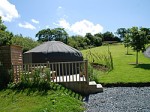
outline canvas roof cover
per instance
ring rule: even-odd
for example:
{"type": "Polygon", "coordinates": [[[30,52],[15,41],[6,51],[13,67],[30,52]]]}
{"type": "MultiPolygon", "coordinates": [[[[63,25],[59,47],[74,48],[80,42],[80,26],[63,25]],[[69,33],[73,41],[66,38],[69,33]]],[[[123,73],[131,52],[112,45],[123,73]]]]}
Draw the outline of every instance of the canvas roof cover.
{"type": "Polygon", "coordinates": [[[60,62],[79,61],[83,61],[83,57],[81,52],[74,48],[67,45],[62,42],[58,41],[47,41],[49,42],[45,42],[38,46],[24,53],[24,63],[38,63],[55,62],[60,62]]]}
{"type": "Polygon", "coordinates": [[[77,57],[83,57],[81,52],[74,48],[63,43],[64,42],[56,41],[47,41],[49,42],[45,42],[38,46],[24,53],[24,54],[33,53],[42,53],[46,54],[51,53],[62,53],[69,54],[73,55],[77,57]]]}

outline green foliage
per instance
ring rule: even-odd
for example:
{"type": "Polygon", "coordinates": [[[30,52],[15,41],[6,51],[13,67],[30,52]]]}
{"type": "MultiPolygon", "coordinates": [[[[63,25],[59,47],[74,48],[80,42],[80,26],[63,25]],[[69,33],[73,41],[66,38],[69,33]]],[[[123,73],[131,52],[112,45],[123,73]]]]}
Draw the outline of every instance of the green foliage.
{"type": "Polygon", "coordinates": [[[6,88],[8,83],[12,82],[12,74],[11,70],[6,70],[4,66],[2,65],[0,65],[0,89],[6,88]]]}
{"type": "Polygon", "coordinates": [[[51,88],[47,85],[49,85],[51,81],[50,76],[51,75],[50,72],[49,68],[37,68],[34,70],[31,71],[33,72],[29,72],[23,71],[25,72],[21,74],[21,80],[20,85],[21,83],[21,88],[29,88],[38,87],[42,89],[49,89],[51,88]]]}
{"type": "Polygon", "coordinates": [[[94,80],[93,72],[93,68],[89,62],[88,65],[88,72],[89,80],[94,80]]]}
{"type": "Polygon", "coordinates": [[[108,54],[101,54],[95,51],[87,50],[88,51],[84,54],[84,58],[88,59],[89,62],[95,64],[93,63],[98,64],[106,68],[108,68],[108,71],[111,71],[113,68],[113,61],[112,57],[111,52],[108,52],[108,54]]]}
{"type": "Polygon", "coordinates": [[[0,30],[0,46],[6,45],[10,45],[11,43],[11,39],[13,35],[11,35],[13,34],[7,31],[4,31],[0,30]]]}
{"type": "Polygon", "coordinates": [[[95,46],[101,46],[102,44],[102,38],[100,34],[95,34],[94,37],[91,33],[87,33],[85,36],[86,39],[87,37],[86,41],[88,45],[95,46]]]}
{"type": "Polygon", "coordinates": [[[6,45],[10,45],[11,43],[11,39],[13,35],[13,34],[7,31],[6,30],[7,27],[3,24],[1,17],[0,15],[0,46],[6,45]]]}
{"type": "Polygon", "coordinates": [[[132,41],[131,40],[131,45],[133,48],[133,50],[138,51],[136,52],[143,51],[141,52],[145,51],[145,46],[148,42],[148,40],[146,36],[146,32],[141,30],[142,29],[138,29],[138,27],[132,27],[130,30],[131,37],[132,41]]]}
{"type": "Polygon", "coordinates": [[[108,32],[103,33],[103,36],[102,41],[115,41],[120,42],[121,41],[120,38],[116,37],[118,36],[113,36],[115,35],[111,32],[107,31],[108,32]]]}
{"type": "Polygon", "coordinates": [[[125,36],[128,31],[126,28],[118,28],[116,32],[117,36],[118,34],[120,38],[124,40],[125,36]]]}
{"type": "Polygon", "coordinates": [[[137,52],[136,57],[136,65],[138,65],[138,52],[142,51],[143,52],[144,52],[146,48],[145,47],[146,44],[148,44],[148,39],[145,31],[144,31],[140,29],[137,28],[139,27],[132,27],[131,29],[130,27],[130,31],[131,39],[132,39],[131,42],[131,46],[133,49],[134,50],[137,52]]]}
{"type": "Polygon", "coordinates": [[[65,43],[67,43],[68,34],[67,33],[64,29],[65,28],[57,28],[51,29],[47,28],[49,29],[44,29],[39,31],[36,35],[37,38],[38,36],[38,41],[44,42],[45,41],[53,41],[51,40],[61,41],[65,43]]]}
{"type": "Polygon", "coordinates": [[[5,31],[7,28],[3,23],[2,18],[0,15],[0,29],[1,31],[5,31]]]}
{"type": "Polygon", "coordinates": [[[12,44],[14,45],[18,45],[23,47],[23,52],[25,52],[39,45],[39,43],[38,42],[34,40],[29,37],[24,37],[21,35],[16,35],[12,37],[12,44]]]}
{"type": "Polygon", "coordinates": [[[69,37],[68,40],[68,45],[73,47],[77,49],[86,49],[87,45],[86,41],[85,41],[84,37],[80,36],[71,36],[73,37],[69,37]]]}

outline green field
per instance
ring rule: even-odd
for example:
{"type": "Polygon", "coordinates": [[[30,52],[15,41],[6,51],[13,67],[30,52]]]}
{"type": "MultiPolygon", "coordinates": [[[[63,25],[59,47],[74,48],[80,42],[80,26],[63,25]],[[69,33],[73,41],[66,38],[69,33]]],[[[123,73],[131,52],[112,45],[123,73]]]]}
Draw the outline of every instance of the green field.
{"type": "MultiPolygon", "coordinates": [[[[145,57],[142,53],[139,53],[139,64],[137,67],[135,64],[135,53],[130,47],[129,51],[129,55],[126,55],[126,48],[121,44],[118,44],[114,45],[109,45],[109,49],[112,55],[113,59],[114,69],[111,71],[107,73],[105,72],[96,71],[98,75],[98,82],[103,83],[138,83],[145,83],[150,82],[150,58],[145,57]]],[[[100,46],[102,47],[98,47],[90,49],[92,51],[90,52],[96,53],[107,54],[108,50],[108,46],[100,46]]],[[[85,55],[87,51],[88,50],[84,50],[81,52],[85,55]]]]}
{"type": "Polygon", "coordinates": [[[41,91],[32,89],[16,90],[6,89],[8,90],[1,90],[0,93],[0,112],[65,112],[63,111],[70,112],[82,112],[84,111],[83,104],[81,101],[82,100],[82,96],[71,91],[65,88],[60,86],[61,87],[59,90],[59,87],[55,90],[41,91]]]}

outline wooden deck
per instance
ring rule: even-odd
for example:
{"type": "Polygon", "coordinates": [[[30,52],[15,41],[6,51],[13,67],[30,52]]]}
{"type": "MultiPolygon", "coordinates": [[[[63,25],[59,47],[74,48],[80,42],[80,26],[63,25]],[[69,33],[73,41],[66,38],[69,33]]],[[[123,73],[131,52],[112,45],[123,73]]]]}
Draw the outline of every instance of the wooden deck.
{"type": "Polygon", "coordinates": [[[73,74],[75,75],[63,76],[58,76],[53,79],[52,77],[52,82],[77,82],[86,81],[86,77],[84,76],[81,77],[79,74],[73,74]]]}
{"type": "Polygon", "coordinates": [[[18,82],[21,81],[21,75],[29,75],[29,76],[32,80],[35,74],[36,74],[37,77],[37,73],[41,78],[43,77],[45,79],[49,77],[50,77],[51,81],[54,82],[76,82],[87,81],[88,83],[88,76],[87,69],[88,63],[86,59],[85,61],[69,62],[64,62],[46,63],[34,63],[30,64],[14,65],[13,66],[14,82],[18,82]],[[49,75],[49,76],[47,75],[48,73],[49,75]]]}

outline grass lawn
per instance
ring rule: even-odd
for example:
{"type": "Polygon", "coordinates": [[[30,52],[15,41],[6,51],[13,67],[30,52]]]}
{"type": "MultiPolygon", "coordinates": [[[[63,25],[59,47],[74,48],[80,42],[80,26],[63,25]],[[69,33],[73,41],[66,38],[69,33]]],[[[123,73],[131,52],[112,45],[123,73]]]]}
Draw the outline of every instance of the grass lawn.
{"type": "MultiPolygon", "coordinates": [[[[107,83],[105,84],[112,83],[143,83],[150,82],[150,58],[146,58],[142,53],[139,53],[139,64],[137,67],[135,64],[135,52],[132,52],[134,51],[130,49],[129,52],[130,55],[125,55],[126,53],[126,48],[121,44],[118,44],[114,45],[110,45],[109,48],[111,53],[112,53],[114,68],[113,70],[107,73],[106,73],[99,71],[94,71],[97,72],[99,74],[98,77],[98,82],[103,83],[107,83]]],[[[102,47],[98,47],[90,49],[92,53],[93,52],[98,52],[102,54],[104,53],[106,54],[108,50],[108,46],[100,46],[102,47]]],[[[85,54],[87,51],[88,50],[83,50],[82,52],[85,56],[85,54]]]]}
{"type": "Polygon", "coordinates": [[[61,88],[61,89],[54,90],[50,90],[46,92],[42,91],[34,90],[34,91],[29,89],[23,90],[9,90],[11,89],[1,90],[0,93],[0,112],[65,112],[80,112],[84,111],[83,104],[81,101],[82,97],[78,94],[76,94],[62,87],[61,88]]]}

